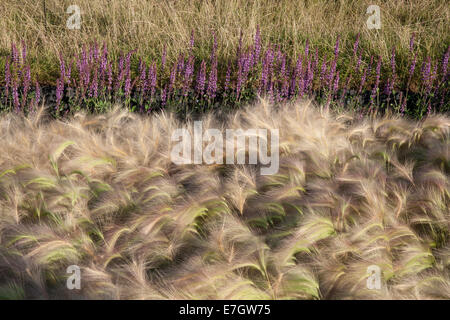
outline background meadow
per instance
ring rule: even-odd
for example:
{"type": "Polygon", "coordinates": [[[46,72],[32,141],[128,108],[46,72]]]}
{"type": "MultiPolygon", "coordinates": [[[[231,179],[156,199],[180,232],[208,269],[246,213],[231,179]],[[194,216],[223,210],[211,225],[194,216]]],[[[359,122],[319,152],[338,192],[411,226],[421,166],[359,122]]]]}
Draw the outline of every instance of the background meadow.
{"type": "Polygon", "coordinates": [[[94,111],[101,111],[111,107],[112,103],[123,102],[133,110],[146,111],[165,107],[186,113],[212,108],[228,109],[253,100],[259,95],[268,96],[274,103],[306,96],[336,108],[357,108],[362,113],[391,110],[419,118],[432,111],[448,111],[449,7],[439,1],[414,1],[380,2],[382,26],[380,30],[369,30],[366,26],[368,1],[362,1],[221,1],[81,1],[77,3],[82,12],[81,30],[68,30],[66,26],[68,1],[45,0],[36,2],[4,1],[1,6],[6,15],[2,22],[0,44],[3,90],[2,109],[10,110],[30,108],[44,97],[58,115],[84,108],[94,111]],[[26,61],[19,62],[20,50],[26,45],[26,61]]]}

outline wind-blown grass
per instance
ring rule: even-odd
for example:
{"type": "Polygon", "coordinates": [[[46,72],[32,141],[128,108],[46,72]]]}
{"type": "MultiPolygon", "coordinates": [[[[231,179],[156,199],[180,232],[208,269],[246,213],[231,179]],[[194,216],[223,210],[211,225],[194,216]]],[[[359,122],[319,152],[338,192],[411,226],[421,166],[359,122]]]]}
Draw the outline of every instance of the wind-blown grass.
{"type": "Polygon", "coordinates": [[[41,109],[25,117],[9,113],[0,118],[0,298],[208,299],[429,299],[450,298],[449,185],[450,161],[449,147],[450,119],[444,115],[431,115],[418,122],[395,116],[360,119],[360,115],[348,113],[336,115],[321,108],[313,108],[307,102],[274,106],[262,101],[256,105],[235,112],[222,121],[209,114],[203,117],[203,128],[278,128],[280,133],[280,169],[277,175],[261,176],[255,165],[175,165],[169,159],[171,131],[185,126],[192,131],[192,122],[180,123],[172,113],[159,113],[143,116],[118,108],[111,112],[96,116],[79,113],[67,120],[50,120],[41,109]],[[81,290],[68,290],[65,285],[67,267],[73,263],[81,267],[81,290]],[[370,290],[366,288],[367,268],[378,264],[383,274],[382,290],[370,290]]]}

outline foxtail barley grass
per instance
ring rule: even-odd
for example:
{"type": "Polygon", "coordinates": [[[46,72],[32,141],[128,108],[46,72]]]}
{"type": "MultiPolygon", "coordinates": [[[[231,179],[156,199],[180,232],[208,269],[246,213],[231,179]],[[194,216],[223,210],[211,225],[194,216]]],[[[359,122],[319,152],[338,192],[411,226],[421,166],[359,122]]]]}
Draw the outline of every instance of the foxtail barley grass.
{"type": "MultiPolygon", "coordinates": [[[[263,100],[220,120],[209,114],[203,117],[204,128],[263,128],[280,130],[280,169],[277,175],[261,176],[256,165],[174,165],[169,159],[171,131],[181,127],[191,128],[191,122],[179,123],[174,114],[164,112],[143,116],[118,108],[102,115],[79,113],[65,120],[51,120],[41,108],[25,117],[10,113],[0,118],[0,298],[215,299],[450,299],[450,223],[449,164],[450,120],[449,116],[432,114],[418,123],[398,116],[368,118],[347,112],[337,115],[321,107],[313,107],[306,101],[274,106],[263,100]],[[379,291],[366,288],[367,267],[377,264],[382,270],[382,286],[379,291]],[[66,267],[77,264],[81,269],[81,290],[68,290],[66,267]]],[[[201,89],[206,89],[203,75],[201,89]]]]}

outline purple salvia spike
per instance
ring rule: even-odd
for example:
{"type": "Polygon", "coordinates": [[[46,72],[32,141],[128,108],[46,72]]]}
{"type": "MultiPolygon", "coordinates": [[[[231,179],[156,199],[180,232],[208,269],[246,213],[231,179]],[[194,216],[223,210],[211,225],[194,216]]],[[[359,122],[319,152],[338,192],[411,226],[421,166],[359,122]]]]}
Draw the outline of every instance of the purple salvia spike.
{"type": "Polygon", "coordinates": [[[447,50],[443,57],[442,62],[442,66],[441,70],[442,72],[443,80],[444,82],[447,78],[448,74],[448,65],[450,53],[450,46],[448,46],[447,50]]]}
{"type": "Polygon", "coordinates": [[[202,60],[200,69],[198,74],[197,81],[196,92],[197,90],[198,95],[203,96],[204,91],[205,87],[206,77],[206,64],[204,60],[202,60]]]}
{"type": "Polygon", "coordinates": [[[12,89],[13,101],[15,108],[16,112],[18,112],[20,107],[19,97],[18,90],[18,84],[16,79],[14,78],[13,77],[12,84],[12,89]]]}
{"type": "Polygon", "coordinates": [[[37,107],[40,101],[41,90],[39,84],[37,80],[35,83],[35,97],[33,105],[37,107]]]}
{"type": "Polygon", "coordinates": [[[165,106],[167,101],[167,85],[165,85],[164,88],[161,93],[161,102],[162,106],[165,106]]]}
{"type": "Polygon", "coordinates": [[[151,96],[154,97],[157,83],[157,71],[156,62],[154,61],[152,65],[152,76],[150,80],[150,84],[151,96]]]}
{"type": "Polygon", "coordinates": [[[427,62],[424,62],[422,68],[422,80],[427,92],[430,86],[431,65],[430,57],[428,55],[427,60],[427,62]]]}
{"type": "Polygon", "coordinates": [[[63,79],[65,79],[65,73],[66,75],[65,68],[65,63],[62,56],[62,55],[61,51],[59,55],[60,65],[60,77],[63,79]]]}
{"type": "Polygon", "coordinates": [[[31,78],[30,67],[26,65],[25,72],[23,86],[23,87],[22,108],[24,109],[27,102],[27,97],[28,93],[31,83],[31,78]]]}
{"type": "Polygon", "coordinates": [[[182,91],[184,96],[187,96],[192,80],[193,71],[194,67],[194,57],[192,56],[190,56],[187,63],[184,74],[184,80],[183,87],[182,91]]]}
{"type": "Polygon", "coordinates": [[[217,60],[215,59],[211,68],[210,74],[209,75],[208,84],[207,93],[210,99],[214,99],[216,95],[217,87],[217,60]]]}
{"type": "Polygon", "coordinates": [[[366,80],[367,70],[365,67],[363,74],[361,78],[360,85],[358,92],[359,95],[362,91],[363,86],[364,87],[366,80]]]}
{"type": "Polygon", "coordinates": [[[339,71],[337,71],[333,87],[333,94],[334,94],[338,91],[339,87],[339,82],[340,78],[339,71]]]}
{"type": "Polygon", "coordinates": [[[113,80],[112,65],[110,61],[108,64],[108,91],[111,92],[112,90],[113,80]]]}
{"type": "Polygon", "coordinates": [[[60,78],[57,80],[56,97],[56,109],[57,111],[59,107],[62,99],[64,88],[64,80],[60,78]]]}
{"type": "Polygon", "coordinates": [[[403,101],[401,105],[400,111],[402,115],[404,114],[406,110],[407,101],[407,97],[406,95],[403,99],[403,101]]]}

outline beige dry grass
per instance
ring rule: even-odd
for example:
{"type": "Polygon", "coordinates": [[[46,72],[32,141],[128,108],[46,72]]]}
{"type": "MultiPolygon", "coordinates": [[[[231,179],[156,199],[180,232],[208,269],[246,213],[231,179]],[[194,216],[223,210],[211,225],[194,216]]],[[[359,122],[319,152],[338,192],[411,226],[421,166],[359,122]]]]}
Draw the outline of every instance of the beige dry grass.
{"type": "Polygon", "coordinates": [[[396,47],[398,60],[402,66],[397,71],[406,70],[410,36],[415,32],[420,57],[430,55],[434,58],[440,57],[446,49],[450,40],[449,24],[450,10],[444,1],[435,0],[417,1],[377,1],[381,9],[382,30],[368,30],[365,24],[368,17],[366,13],[367,7],[373,3],[367,0],[339,1],[301,1],[283,0],[279,1],[265,0],[250,1],[242,0],[221,0],[211,1],[189,0],[181,1],[165,0],[117,0],[113,1],[101,0],[63,0],[5,0],[0,3],[1,16],[0,23],[0,52],[6,55],[12,42],[20,43],[23,39],[29,46],[32,65],[32,74],[38,74],[41,81],[55,81],[58,70],[58,55],[61,51],[66,57],[81,50],[82,45],[93,41],[106,42],[116,56],[121,51],[137,49],[137,54],[151,59],[160,57],[163,47],[167,47],[169,61],[175,60],[180,52],[184,52],[188,45],[191,31],[196,31],[196,56],[201,58],[208,55],[212,42],[211,32],[215,31],[217,37],[219,65],[234,56],[239,42],[240,31],[243,31],[243,46],[250,45],[258,24],[260,25],[264,44],[270,41],[279,44],[290,54],[301,52],[307,38],[319,52],[332,54],[337,35],[341,35],[341,49],[351,57],[352,46],[357,33],[361,33],[361,45],[367,55],[381,55],[386,62],[389,58],[391,48],[396,47]],[[65,23],[69,16],[66,11],[71,4],[77,4],[82,10],[82,30],[68,30],[65,23]],[[44,2],[46,11],[44,16],[44,2]]]}
{"type": "Polygon", "coordinates": [[[418,123],[396,117],[358,120],[358,115],[345,114],[337,116],[310,106],[306,102],[274,108],[263,102],[230,115],[227,124],[219,123],[210,115],[204,119],[204,127],[255,128],[280,128],[280,172],[276,175],[262,177],[254,166],[238,165],[175,165],[169,160],[170,132],[186,124],[178,123],[170,113],[142,117],[119,109],[103,115],[91,116],[80,114],[67,121],[46,121],[42,113],[24,118],[12,114],[4,115],[0,121],[0,276],[0,297],[12,298],[205,299],[433,299],[450,299],[450,193],[450,119],[443,115],[433,115],[418,123]],[[367,267],[377,264],[383,271],[382,290],[366,289],[367,267]],[[81,291],[66,289],[67,265],[81,266],[81,291]]]}

